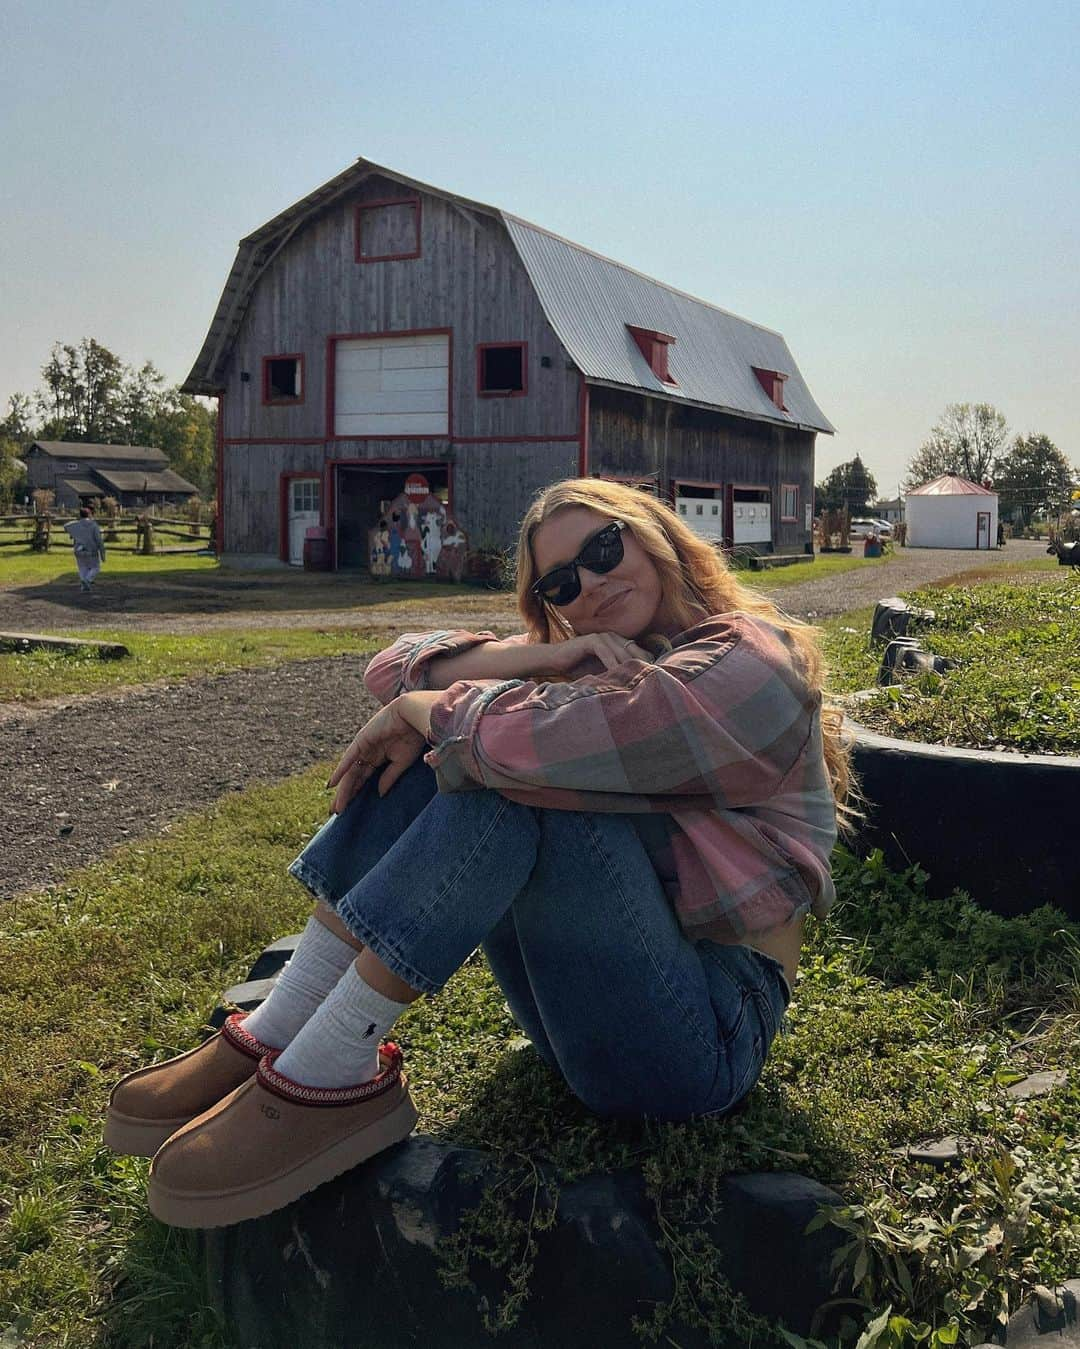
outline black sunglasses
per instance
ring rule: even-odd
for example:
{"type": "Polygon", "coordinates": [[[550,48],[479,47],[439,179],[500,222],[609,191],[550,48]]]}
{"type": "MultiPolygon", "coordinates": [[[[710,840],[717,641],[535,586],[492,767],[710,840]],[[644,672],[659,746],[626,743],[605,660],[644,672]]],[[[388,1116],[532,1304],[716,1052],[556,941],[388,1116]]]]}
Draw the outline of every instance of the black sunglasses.
{"type": "Polygon", "coordinates": [[[608,573],[621,563],[625,554],[621,534],[626,522],[614,520],[588,538],[574,559],[547,572],[532,585],[531,590],[539,599],[557,607],[566,606],[578,598],[582,591],[578,567],[584,567],[598,576],[608,573]]]}

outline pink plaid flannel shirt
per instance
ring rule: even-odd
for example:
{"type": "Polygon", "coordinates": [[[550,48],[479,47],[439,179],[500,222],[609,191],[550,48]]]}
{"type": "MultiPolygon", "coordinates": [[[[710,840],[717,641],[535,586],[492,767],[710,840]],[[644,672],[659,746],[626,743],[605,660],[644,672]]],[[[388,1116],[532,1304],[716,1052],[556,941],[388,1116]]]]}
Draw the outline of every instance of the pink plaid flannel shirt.
{"type": "MultiPolygon", "coordinates": [[[[458,681],[442,692],[431,713],[431,749],[425,759],[435,770],[441,792],[486,787],[529,806],[579,811],[662,812],[670,819],[670,845],[678,884],[667,889],[686,935],[738,941],[811,911],[823,917],[835,897],[828,860],[836,838],[836,813],[821,747],[820,694],[809,690],[786,632],[761,618],[736,612],[707,618],[674,638],[672,650],[653,661],[630,660],[611,670],[551,682],[528,679],[458,681]]],[[[406,633],[371,661],[364,676],[367,689],[384,704],[405,691],[426,688],[429,662],[496,639],[491,632],[406,633]]]]}

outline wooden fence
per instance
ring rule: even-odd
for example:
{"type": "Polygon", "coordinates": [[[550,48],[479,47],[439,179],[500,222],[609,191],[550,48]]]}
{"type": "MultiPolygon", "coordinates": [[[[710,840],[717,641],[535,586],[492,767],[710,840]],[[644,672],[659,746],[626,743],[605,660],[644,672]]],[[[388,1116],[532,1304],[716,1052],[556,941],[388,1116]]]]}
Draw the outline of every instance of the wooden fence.
{"type": "MultiPolygon", "coordinates": [[[[70,540],[63,530],[63,524],[76,516],[62,517],[16,515],[12,516],[0,516],[0,531],[7,533],[13,530],[22,531],[14,537],[4,537],[0,533],[0,547],[29,548],[38,536],[39,521],[47,520],[45,551],[55,542],[66,545],[70,540]]],[[[130,515],[112,520],[105,519],[99,520],[106,546],[121,552],[143,552],[142,536],[144,525],[142,518],[130,515]]],[[[159,535],[194,544],[212,546],[213,536],[211,527],[169,517],[147,517],[155,537],[159,535]]],[[[154,547],[152,552],[175,551],[196,551],[192,549],[165,550],[154,547]]]]}

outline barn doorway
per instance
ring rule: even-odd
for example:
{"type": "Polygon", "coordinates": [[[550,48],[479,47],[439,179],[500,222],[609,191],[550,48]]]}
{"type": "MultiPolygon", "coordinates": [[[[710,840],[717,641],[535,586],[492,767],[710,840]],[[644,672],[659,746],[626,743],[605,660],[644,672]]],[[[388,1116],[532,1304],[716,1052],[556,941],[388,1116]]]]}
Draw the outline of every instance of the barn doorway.
{"type": "Polygon", "coordinates": [[[731,535],[734,546],[746,545],[760,550],[772,544],[771,503],[771,491],[764,487],[733,485],[731,491],[731,535]]]}
{"type": "Polygon", "coordinates": [[[725,522],[723,506],[723,484],[681,480],[673,482],[675,509],[680,518],[693,530],[711,542],[721,544],[725,536],[725,522]]]}
{"type": "Polygon", "coordinates": [[[310,526],[317,526],[321,523],[320,508],[321,482],[317,475],[305,476],[295,476],[288,480],[287,490],[288,496],[287,529],[288,548],[287,559],[290,565],[299,566],[303,565],[303,546],[306,529],[310,526]]]}
{"type": "Polygon", "coordinates": [[[381,507],[404,491],[406,481],[412,474],[420,474],[426,479],[433,494],[449,506],[450,470],[446,463],[420,460],[389,464],[339,464],[335,466],[334,519],[335,552],[338,570],[370,571],[370,559],[368,555],[368,531],[378,524],[381,507]]]}

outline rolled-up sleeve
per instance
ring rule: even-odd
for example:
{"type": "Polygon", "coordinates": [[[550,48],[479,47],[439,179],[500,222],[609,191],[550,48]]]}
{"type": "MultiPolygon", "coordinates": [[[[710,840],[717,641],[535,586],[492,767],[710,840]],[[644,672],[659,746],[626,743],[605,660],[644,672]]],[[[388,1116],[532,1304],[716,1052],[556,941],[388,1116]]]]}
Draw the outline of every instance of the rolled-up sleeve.
{"type": "Polygon", "coordinates": [[[799,759],[810,734],[820,697],[808,689],[783,642],[754,629],[745,634],[737,623],[718,628],[711,638],[680,648],[656,664],[632,660],[604,673],[563,683],[459,681],[444,692],[431,709],[431,765],[438,771],[443,791],[481,785],[541,804],[583,809],[618,810],[649,809],[648,801],[668,801],[666,809],[695,802],[728,809],[758,804],[772,796],[799,759]]]}
{"type": "Polygon", "coordinates": [[[403,693],[428,688],[428,669],[432,661],[460,654],[482,644],[499,640],[525,641],[525,636],[501,640],[489,631],[474,633],[464,630],[438,630],[426,633],[405,633],[388,648],[374,657],[365,669],[364,684],[368,691],[383,705],[403,693]]]}

